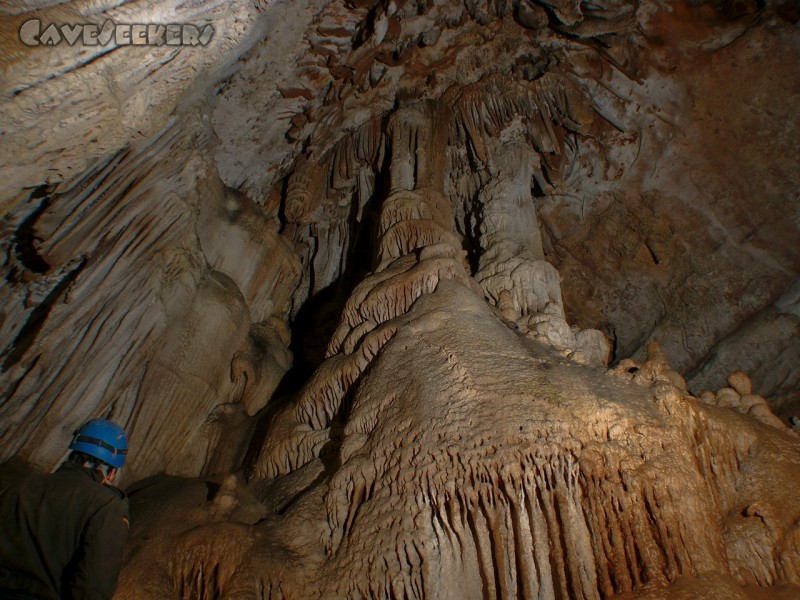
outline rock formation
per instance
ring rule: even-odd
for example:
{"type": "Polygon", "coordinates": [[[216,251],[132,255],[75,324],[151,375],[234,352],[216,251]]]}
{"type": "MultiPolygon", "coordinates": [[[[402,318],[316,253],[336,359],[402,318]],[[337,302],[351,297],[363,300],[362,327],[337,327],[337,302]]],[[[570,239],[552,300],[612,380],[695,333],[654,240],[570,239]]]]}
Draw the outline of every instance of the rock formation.
{"type": "Polygon", "coordinates": [[[0,8],[3,51],[0,77],[2,268],[0,338],[0,462],[14,459],[2,477],[58,465],[73,429],[92,416],[112,417],[129,431],[132,451],[123,482],[131,497],[132,525],[118,599],[389,598],[793,598],[800,594],[800,505],[792,485],[800,476],[800,252],[797,7],[788,2],[608,2],[432,0],[67,2],[32,1],[0,8]],[[193,44],[23,44],[20,29],[34,18],[48,24],[184,23],[211,36],[193,44]]]}

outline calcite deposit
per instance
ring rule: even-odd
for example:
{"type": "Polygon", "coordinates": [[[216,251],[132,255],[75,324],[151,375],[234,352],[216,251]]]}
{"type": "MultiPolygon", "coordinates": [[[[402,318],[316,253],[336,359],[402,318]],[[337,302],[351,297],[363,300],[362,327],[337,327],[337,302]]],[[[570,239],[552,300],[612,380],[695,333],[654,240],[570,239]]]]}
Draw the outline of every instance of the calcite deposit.
{"type": "Polygon", "coordinates": [[[792,2],[462,0],[30,1],[0,7],[0,175],[0,462],[0,485],[26,471],[53,469],[63,458],[72,430],[91,417],[112,418],[130,433],[131,453],[122,478],[131,500],[131,527],[117,600],[223,600],[334,598],[527,599],[800,598],[800,338],[800,91],[800,13],[792,2]],[[19,29],[35,18],[44,25],[183,24],[212,33],[199,44],[23,44],[19,29]]]}

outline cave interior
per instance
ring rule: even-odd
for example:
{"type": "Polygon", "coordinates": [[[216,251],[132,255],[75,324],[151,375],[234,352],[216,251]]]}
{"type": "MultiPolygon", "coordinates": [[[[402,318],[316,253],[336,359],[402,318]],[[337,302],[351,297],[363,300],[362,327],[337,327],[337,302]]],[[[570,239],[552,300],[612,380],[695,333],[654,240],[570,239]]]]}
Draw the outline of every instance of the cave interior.
{"type": "Polygon", "coordinates": [[[131,525],[116,600],[246,600],[326,598],[749,599],[800,598],[800,228],[800,4],[790,0],[28,0],[0,5],[0,250],[0,487],[15,476],[57,468],[74,429],[92,417],[110,418],[127,430],[132,448],[120,482],[131,500],[131,525]],[[68,41],[65,26],[109,23],[192,24],[212,37],[173,44],[68,41]],[[22,40],[33,18],[38,24],[36,44],[22,40]]]}

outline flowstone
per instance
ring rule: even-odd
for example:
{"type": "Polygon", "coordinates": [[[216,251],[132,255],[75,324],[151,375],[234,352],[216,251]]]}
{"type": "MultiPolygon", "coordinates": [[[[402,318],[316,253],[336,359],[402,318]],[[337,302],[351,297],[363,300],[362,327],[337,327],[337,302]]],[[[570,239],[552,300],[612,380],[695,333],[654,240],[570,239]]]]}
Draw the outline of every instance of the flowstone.
{"type": "Polygon", "coordinates": [[[514,0],[123,0],[107,1],[28,0],[0,3],[0,138],[0,494],[7,477],[57,466],[74,429],[93,416],[111,418],[126,427],[132,448],[120,482],[130,493],[133,518],[117,599],[512,598],[774,599],[800,597],[800,504],[793,489],[800,473],[800,202],[797,6],[788,1],[514,0]],[[21,24],[156,23],[164,20],[212,26],[216,33],[206,46],[66,43],[28,47],[18,38],[21,24]]]}
{"type": "MultiPolygon", "coordinates": [[[[800,502],[770,484],[766,462],[786,481],[800,475],[800,444],[785,426],[776,429],[718,405],[709,408],[688,393],[684,379],[670,367],[658,343],[650,344],[646,362],[623,361],[612,370],[581,364],[562,307],[559,274],[509,221],[507,203],[525,200],[526,188],[513,182],[513,174],[531,164],[532,153],[494,151],[503,165],[481,197],[485,217],[481,231],[485,253],[474,280],[455,233],[452,209],[442,192],[444,164],[424,157],[441,156],[447,112],[444,105],[428,102],[397,110],[389,120],[389,189],[378,220],[376,268],[351,293],[322,363],[299,393],[270,414],[251,468],[250,488],[272,511],[256,524],[218,518],[220,500],[206,503],[206,524],[177,536],[161,565],[181,597],[244,599],[251,598],[607,598],[626,593],[655,593],[678,581],[701,590],[711,579],[719,590],[748,584],[799,586],[800,549],[796,533],[800,502]],[[569,331],[571,342],[526,325],[546,314],[569,331]],[[549,273],[548,277],[517,281],[502,274],[508,264],[549,273]]],[[[733,373],[731,385],[750,393],[747,376],[733,373]]],[[[236,506],[235,489],[230,489],[223,506],[236,506]]]]}
{"type": "MultiPolygon", "coordinates": [[[[396,321],[397,333],[385,344],[352,395],[347,418],[328,453],[281,478],[249,484],[273,510],[256,525],[237,517],[218,523],[219,499],[197,504],[196,511],[207,511],[203,528],[174,536],[155,568],[177,591],[193,588],[201,598],[606,598],[627,592],[652,593],[675,582],[690,589],[742,590],[741,584],[800,586],[799,503],[792,491],[779,488],[768,473],[779,470],[781,482],[800,476],[800,448],[794,437],[726,408],[708,407],[657,373],[634,380],[632,373],[581,365],[508,327],[472,289],[446,279],[396,321]],[[756,538],[761,552],[748,551],[756,538]]],[[[134,556],[124,580],[130,585],[140,577],[134,556]]],[[[181,504],[164,501],[164,510],[177,515],[181,504]]],[[[133,493],[134,516],[140,502],[133,493]]],[[[157,525],[141,521],[143,531],[157,525]]]]}

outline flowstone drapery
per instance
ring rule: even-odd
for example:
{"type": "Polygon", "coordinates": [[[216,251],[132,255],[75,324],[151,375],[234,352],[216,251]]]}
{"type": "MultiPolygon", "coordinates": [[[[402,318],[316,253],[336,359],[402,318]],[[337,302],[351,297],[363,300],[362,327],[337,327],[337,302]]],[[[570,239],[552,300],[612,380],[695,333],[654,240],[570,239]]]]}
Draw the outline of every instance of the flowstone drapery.
{"type": "Polygon", "coordinates": [[[73,429],[90,417],[114,418],[130,432],[131,452],[121,483],[130,493],[133,518],[117,599],[510,598],[787,598],[800,597],[800,507],[792,486],[800,474],[800,378],[799,123],[797,9],[789,2],[457,0],[160,0],[75,3],[29,0],[1,5],[0,274],[0,462],[0,478],[57,466],[73,429]],[[205,46],[17,44],[20,24],[31,18],[53,23],[187,21],[215,29],[205,46]]]}
{"type": "MultiPolygon", "coordinates": [[[[729,405],[725,391],[697,400],[654,342],[643,364],[629,359],[606,371],[608,343],[600,332],[593,366],[578,343],[583,334],[566,325],[557,272],[545,259],[528,183],[540,160],[534,150],[516,140],[518,121],[483,142],[489,172],[478,194],[481,252],[474,278],[459,240],[453,210],[443,192],[446,164],[444,151],[453,108],[442,103],[421,102],[399,109],[389,117],[386,138],[389,189],[381,203],[375,243],[375,268],[351,293],[322,363],[298,394],[268,418],[248,485],[272,510],[255,522],[233,515],[238,506],[259,505],[237,481],[226,481],[197,512],[196,527],[174,535],[168,570],[172,588],[185,597],[220,598],[605,598],[627,593],[655,593],[680,580],[695,594],[711,589],[741,598],[740,585],[800,585],[799,504],[788,490],[774,490],[765,466],[779,455],[781,478],[800,476],[800,446],[795,435],[752,394],[746,374],[730,376],[743,402],[767,409],[762,422],[705,404],[729,405]],[[747,553],[757,537],[761,550],[756,557],[747,553]]],[[[123,598],[146,593],[130,570],[123,598]]]]}
{"type": "MultiPolygon", "coordinates": [[[[736,584],[798,584],[798,502],[790,489],[776,488],[767,467],[787,480],[800,475],[800,453],[796,438],[726,409],[708,408],[677,386],[657,347],[647,362],[609,371],[579,364],[507,327],[471,287],[445,278],[404,315],[393,319],[396,330],[349,396],[346,419],[333,443],[338,447],[323,462],[308,455],[301,469],[286,463],[286,475],[261,491],[275,502],[274,512],[253,526],[229,509],[226,515],[239,526],[220,522],[221,487],[213,500],[196,505],[201,525],[174,538],[170,562],[174,590],[194,590],[202,598],[384,597],[405,598],[603,598],[633,590],[641,594],[681,580],[698,594],[706,587],[744,598],[736,584]]],[[[230,506],[244,508],[253,503],[245,489],[232,488],[230,506]]],[[[131,598],[144,594],[133,570],[124,582],[131,598]]],[[[270,452],[298,452],[296,442],[284,447],[270,452]]],[[[172,503],[173,510],[183,510],[186,500],[172,503]]],[[[157,525],[145,519],[145,531],[157,525]]],[[[282,465],[275,457],[267,465],[282,465]]]]}

